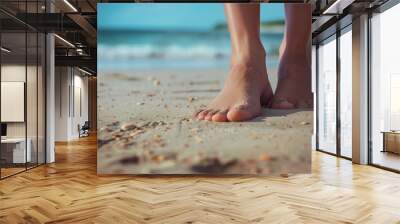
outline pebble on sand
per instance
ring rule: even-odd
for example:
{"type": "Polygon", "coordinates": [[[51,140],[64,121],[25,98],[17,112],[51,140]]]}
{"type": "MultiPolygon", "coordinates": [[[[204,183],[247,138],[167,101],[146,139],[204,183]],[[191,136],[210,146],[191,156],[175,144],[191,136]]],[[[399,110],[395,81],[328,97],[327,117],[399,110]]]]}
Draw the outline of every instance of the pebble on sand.
{"type": "Polygon", "coordinates": [[[153,81],[153,84],[157,86],[161,84],[160,80],[156,79],[153,81]]]}
{"type": "Polygon", "coordinates": [[[215,173],[213,174],[225,172],[226,170],[237,163],[238,161],[235,159],[230,160],[226,162],[222,162],[219,158],[215,157],[210,157],[202,159],[197,163],[191,166],[191,170],[202,173],[215,173]]]}
{"type": "Polygon", "coordinates": [[[191,96],[190,96],[187,98],[190,103],[196,100],[196,98],[191,96]]]}
{"type": "Polygon", "coordinates": [[[196,133],[198,133],[202,131],[200,128],[193,128],[189,130],[196,133]]]}
{"type": "Polygon", "coordinates": [[[177,163],[171,160],[167,160],[169,161],[164,161],[159,164],[158,168],[161,169],[166,169],[174,167],[176,164],[177,163]]]}
{"type": "Polygon", "coordinates": [[[120,129],[123,131],[127,131],[132,130],[137,128],[137,126],[135,124],[131,123],[126,123],[122,124],[120,129]]]}
{"type": "Polygon", "coordinates": [[[140,129],[136,130],[135,131],[130,133],[129,136],[132,137],[133,137],[139,134],[144,133],[144,131],[140,129]]]}
{"type": "Polygon", "coordinates": [[[283,173],[279,175],[282,177],[287,178],[289,177],[289,174],[285,173],[283,173]]]}
{"type": "Polygon", "coordinates": [[[134,156],[122,158],[121,160],[118,161],[122,164],[135,164],[139,163],[139,157],[135,155],[134,156]]]}
{"type": "Polygon", "coordinates": [[[263,153],[259,156],[259,160],[262,161],[270,161],[271,159],[271,158],[267,153],[263,153]]]}
{"type": "Polygon", "coordinates": [[[150,159],[153,161],[158,163],[164,161],[165,159],[166,158],[162,155],[155,155],[150,159]]]}
{"type": "Polygon", "coordinates": [[[203,139],[198,136],[194,136],[194,140],[198,143],[202,143],[203,141],[203,139]]]}

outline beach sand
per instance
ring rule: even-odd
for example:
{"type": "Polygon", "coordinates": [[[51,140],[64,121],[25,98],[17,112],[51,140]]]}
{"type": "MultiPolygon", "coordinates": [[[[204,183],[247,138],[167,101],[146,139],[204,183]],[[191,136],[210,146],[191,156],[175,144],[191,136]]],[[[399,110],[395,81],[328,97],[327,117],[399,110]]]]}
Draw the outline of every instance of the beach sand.
{"type": "MultiPolygon", "coordinates": [[[[200,70],[196,72],[188,70],[166,71],[142,71],[102,74],[98,76],[98,174],[241,174],[286,175],[292,173],[305,173],[310,172],[311,160],[311,141],[313,113],[311,110],[280,110],[264,109],[262,115],[251,121],[234,123],[217,123],[194,120],[191,116],[195,110],[206,105],[214,98],[221,88],[226,75],[226,71],[220,70],[200,70]]],[[[271,81],[276,84],[276,79],[271,81]]]]}

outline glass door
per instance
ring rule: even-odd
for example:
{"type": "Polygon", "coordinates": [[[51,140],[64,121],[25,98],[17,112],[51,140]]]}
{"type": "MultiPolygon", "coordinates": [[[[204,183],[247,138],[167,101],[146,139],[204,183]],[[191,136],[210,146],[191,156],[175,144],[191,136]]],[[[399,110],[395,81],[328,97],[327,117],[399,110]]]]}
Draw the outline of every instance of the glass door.
{"type": "Polygon", "coordinates": [[[343,30],[339,39],[340,45],[340,94],[339,92],[340,100],[340,155],[348,158],[352,158],[352,34],[351,25],[343,30]]]}
{"type": "Polygon", "coordinates": [[[317,55],[318,53],[317,61],[318,67],[317,71],[318,77],[317,85],[318,93],[318,98],[317,107],[318,119],[317,123],[318,127],[317,149],[326,152],[336,154],[337,145],[336,136],[337,129],[336,128],[336,97],[337,93],[336,88],[337,71],[336,60],[337,62],[336,53],[336,34],[319,45],[317,55]]]}

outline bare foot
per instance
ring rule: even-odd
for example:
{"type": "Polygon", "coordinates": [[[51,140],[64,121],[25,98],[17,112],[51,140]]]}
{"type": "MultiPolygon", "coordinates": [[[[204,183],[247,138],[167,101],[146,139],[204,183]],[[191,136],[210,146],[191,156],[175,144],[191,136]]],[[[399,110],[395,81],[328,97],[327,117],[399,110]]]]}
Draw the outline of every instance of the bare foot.
{"type": "Polygon", "coordinates": [[[298,58],[292,60],[287,57],[283,56],[280,63],[278,73],[279,78],[277,88],[274,95],[272,102],[271,107],[277,109],[313,108],[313,97],[311,89],[311,65],[306,56],[299,60],[298,58]]]}
{"type": "Polygon", "coordinates": [[[223,88],[217,96],[205,109],[199,111],[194,115],[200,120],[205,120],[219,122],[236,121],[244,121],[249,120],[259,115],[261,111],[261,105],[267,105],[272,98],[273,94],[267,76],[267,72],[264,57],[262,60],[258,59],[259,63],[238,63],[232,66],[228,77],[226,80],[223,88]]]}

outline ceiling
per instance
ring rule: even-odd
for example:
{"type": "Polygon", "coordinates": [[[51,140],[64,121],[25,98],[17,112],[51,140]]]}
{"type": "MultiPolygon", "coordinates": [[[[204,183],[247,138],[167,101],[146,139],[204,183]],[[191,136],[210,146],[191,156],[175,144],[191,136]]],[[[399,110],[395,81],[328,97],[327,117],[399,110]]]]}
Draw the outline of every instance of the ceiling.
{"type": "Polygon", "coordinates": [[[55,42],[56,66],[61,65],[78,66],[96,73],[97,22],[96,11],[96,4],[100,1],[96,0],[0,0],[0,25],[2,32],[2,45],[13,50],[7,55],[7,59],[15,61],[20,60],[26,54],[28,59],[32,57],[39,48],[43,47],[31,39],[40,33],[49,32],[57,34],[55,42]],[[29,32],[36,33],[30,36],[29,32]],[[27,36],[24,32],[28,32],[27,36]]]}

